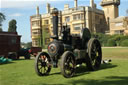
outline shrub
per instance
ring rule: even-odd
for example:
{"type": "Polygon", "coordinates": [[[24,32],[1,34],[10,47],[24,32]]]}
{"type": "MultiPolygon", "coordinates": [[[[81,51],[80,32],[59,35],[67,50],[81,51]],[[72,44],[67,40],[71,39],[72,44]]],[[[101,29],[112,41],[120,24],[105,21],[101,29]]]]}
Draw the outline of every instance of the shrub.
{"type": "Polygon", "coordinates": [[[121,46],[127,46],[128,48],[128,39],[125,39],[127,40],[123,40],[121,43],[121,46]]]}
{"type": "Polygon", "coordinates": [[[120,42],[121,40],[121,42],[127,39],[128,39],[128,36],[121,36],[120,42]]]}
{"type": "Polygon", "coordinates": [[[107,44],[108,38],[109,40],[111,36],[110,35],[106,35],[102,33],[96,33],[91,35],[93,36],[91,37],[97,38],[100,42],[102,46],[107,46],[107,44]]]}
{"type": "Polygon", "coordinates": [[[117,35],[119,34],[112,35],[108,35],[101,33],[92,33],[92,37],[97,38],[100,42],[102,46],[121,46],[121,42],[127,39],[128,41],[128,36],[124,35],[117,35]]]}
{"type": "Polygon", "coordinates": [[[116,41],[112,38],[108,40],[107,45],[108,46],[116,46],[116,41]]]}

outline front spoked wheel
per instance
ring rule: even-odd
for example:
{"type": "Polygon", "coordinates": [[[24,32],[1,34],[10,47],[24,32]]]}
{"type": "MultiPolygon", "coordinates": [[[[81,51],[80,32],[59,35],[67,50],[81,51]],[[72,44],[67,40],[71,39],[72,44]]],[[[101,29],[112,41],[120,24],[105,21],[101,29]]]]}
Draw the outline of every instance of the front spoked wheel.
{"type": "Polygon", "coordinates": [[[75,58],[72,52],[68,51],[67,51],[62,55],[61,60],[60,66],[62,75],[67,78],[68,78],[73,76],[75,72],[75,64],[76,66],[75,62],[75,58]]]}
{"type": "Polygon", "coordinates": [[[48,75],[51,70],[51,62],[50,64],[51,61],[50,56],[45,52],[41,52],[43,53],[39,53],[36,57],[35,62],[35,70],[37,74],[37,75],[41,76],[48,75]]]}

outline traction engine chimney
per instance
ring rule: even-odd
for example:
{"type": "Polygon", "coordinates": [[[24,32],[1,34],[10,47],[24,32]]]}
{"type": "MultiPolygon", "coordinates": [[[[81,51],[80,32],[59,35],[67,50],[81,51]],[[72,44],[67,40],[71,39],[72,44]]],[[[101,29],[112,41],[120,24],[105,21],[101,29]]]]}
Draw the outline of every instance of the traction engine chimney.
{"type": "Polygon", "coordinates": [[[52,14],[53,22],[53,34],[52,38],[54,39],[58,39],[58,9],[56,8],[54,8],[51,14],[52,14]]]}

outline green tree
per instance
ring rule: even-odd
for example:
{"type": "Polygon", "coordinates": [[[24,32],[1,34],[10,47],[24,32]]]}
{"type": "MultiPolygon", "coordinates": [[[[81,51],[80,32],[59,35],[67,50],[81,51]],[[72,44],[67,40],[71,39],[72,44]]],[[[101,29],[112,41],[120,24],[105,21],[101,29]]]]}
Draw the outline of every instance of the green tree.
{"type": "Polygon", "coordinates": [[[2,22],[6,19],[4,14],[0,12],[0,33],[2,30],[2,22]]]}
{"type": "Polygon", "coordinates": [[[31,48],[32,46],[32,42],[26,42],[28,43],[21,42],[21,45],[25,47],[23,48],[31,48]]]}
{"type": "Polygon", "coordinates": [[[17,23],[15,19],[11,19],[13,20],[9,21],[9,25],[8,32],[16,32],[17,25],[16,27],[16,25],[17,23]]]}
{"type": "Polygon", "coordinates": [[[32,46],[32,42],[27,42],[26,44],[26,48],[31,48],[32,46]]]}
{"type": "Polygon", "coordinates": [[[0,30],[1,33],[3,31],[1,27],[0,30]]]}

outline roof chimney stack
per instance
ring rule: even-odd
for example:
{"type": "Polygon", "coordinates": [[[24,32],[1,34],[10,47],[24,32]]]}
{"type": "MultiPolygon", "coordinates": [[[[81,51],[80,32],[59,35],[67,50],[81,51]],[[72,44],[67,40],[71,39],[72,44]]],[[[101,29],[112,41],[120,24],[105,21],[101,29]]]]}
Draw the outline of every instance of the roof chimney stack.
{"type": "Polygon", "coordinates": [[[90,0],[90,7],[94,8],[94,0],[90,0]]]}
{"type": "Polygon", "coordinates": [[[39,15],[39,6],[37,6],[36,9],[36,15],[39,15]]]}
{"type": "Polygon", "coordinates": [[[50,13],[50,8],[51,8],[49,3],[47,3],[46,9],[47,13],[50,13]]]}
{"type": "Polygon", "coordinates": [[[74,7],[77,8],[77,0],[74,0],[74,7]]]}
{"type": "Polygon", "coordinates": [[[69,8],[69,4],[65,4],[64,6],[64,10],[68,10],[69,8]]]}

